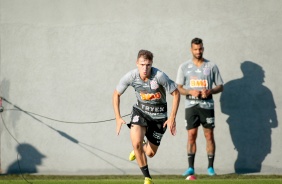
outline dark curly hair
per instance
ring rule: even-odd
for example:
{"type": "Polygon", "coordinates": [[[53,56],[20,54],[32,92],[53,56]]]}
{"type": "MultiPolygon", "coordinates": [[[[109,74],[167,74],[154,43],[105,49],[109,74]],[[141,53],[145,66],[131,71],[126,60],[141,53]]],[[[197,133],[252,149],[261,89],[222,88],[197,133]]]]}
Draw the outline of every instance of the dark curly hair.
{"type": "Polygon", "coordinates": [[[195,37],[197,38],[192,39],[191,44],[192,47],[192,44],[197,44],[195,45],[203,44],[203,43],[202,39],[195,37]]]}

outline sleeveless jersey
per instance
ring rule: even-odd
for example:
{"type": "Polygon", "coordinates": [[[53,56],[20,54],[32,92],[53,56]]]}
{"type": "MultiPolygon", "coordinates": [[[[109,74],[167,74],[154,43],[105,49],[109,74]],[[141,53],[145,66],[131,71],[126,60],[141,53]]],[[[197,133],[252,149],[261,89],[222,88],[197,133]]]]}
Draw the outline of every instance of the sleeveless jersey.
{"type": "MultiPolygon", "coordinates": [[[[212,89],[213,84],[218,85],[222,85],[223,81],[217,66],[212,62],[208,60],[204,59],[204,60],[203,64],[199,67],[197,67],[191,59],[186,62],[180,65],[177,75],[176,83],[183,86],[186,89],[202,90],[204,88],[208,89],[212,89]]],[[[214,109],[214,102],[212,97],[208,99],[199,99],[194,97],[188,96],[186,96],[185,104],[185,108],[193,107],[194,106],[198,104],[201,108],[210,109],[214,109]]]]}
{"type": "Polygon", "coordinates": [[[123,94],[126,89],[131,85],[135,90],[135,94],[137,98],[137,104],[134,105],[134,107],[139,109],[144,113],[149,115],[153,119],[161,119],[167,117],[167,111],[166,92],[171,93],[178,88],[177,87],[176,84],[163,72],[156,68],[152,67],[151,70],[151,74],[149,78],[146,82],[140,78],[138,68],[130,71],[122,77],[119,83],[116,88],[116,89],[119,94],[123,94]]]}

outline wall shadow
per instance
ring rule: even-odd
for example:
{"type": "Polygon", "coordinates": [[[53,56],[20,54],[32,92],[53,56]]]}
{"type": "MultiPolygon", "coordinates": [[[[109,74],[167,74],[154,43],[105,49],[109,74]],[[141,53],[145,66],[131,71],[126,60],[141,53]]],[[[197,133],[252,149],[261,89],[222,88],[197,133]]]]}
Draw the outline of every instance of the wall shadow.
{"type": "Polygon", "coordinates": [[[248,173],[256,173],[261,171],[262,163],[267,155],[271,153],[271,145],[272,143],[271,138],[272,128],[276,128],[278,125],[277,117],[275,108],[276,108],[272,93],[267,87],[263,85],[265,76],[263,68],[257,64],[251,61],[244,61],[241,65],[241,69],[244,77],[227,82],[224,86],[224,90],[220,96],[221,111],[229,116],[227,120],[229,127],[231,137],[234,145],[234,149],[239,153],[234,164],[235,173],[239,173],[243,174],[248,173]]]}
{"type": "Polygon", "coordinates": [[[25,143],[23,144],[19,144],[17,147],[17,151],[19,155],[19,160],[16,161],[11,164],[8,168],[7,173],[12,174],[34,173],[36,173],[38,172],[36,167],[42,164],[42,159],[46,157],[31,145],[25,143]]]}
{"type": "MultiPolygon", "coordinates": [[[[137,165],[136,163],[120,157],[116,155],[97,148],[88,144],[80,142],[79,140],[63,131],[57,129],[49,125],[43,121],[37,118],[36,116],[45,117],[31,112],[26,111],[3,97],[3,101],[7,104],[8,104],[14,107],[14,109],[9,109],[9,111],[17,111],[32,118],[37,122],[42,124],[54,131],[67,140],[76,144],[81,148],[101,160],[108,164],[119,172],[119,173],[126,174],[126,170],[119,165],[117,165],[108,160],[96,152],[100,152],[105,155],[107,154],[108,155],[114,157],[114,159],[118,159],[137,165]],[[94,149],[96,151],[94,151],[90,149],[94,149]]],[[[17,147],[17,151],[21,158],[19,161],[19,159],[10,165],[6,173],[7,174],[16,174],[33,173],[37,173],[36,165],[42,165],[41,160],[42,158],[46,158],[45,156],[38,152],[35,148],[30,145],[29,146],[26,144],[22,144],[16,140],[15,141],[20,145],[17,147]],[[44,156],[44,157],[40,158],[40,155],[44,156]]],[[[160,174],[160,172],[150,169],[153,171],[160,174]]],[[[2,118],[3,123],[5,127],[5,124],[4,119],[2,118]]],[[[6,130],[9,131],[7,128],[6,126],[6,130]]],[[[10,135],[12,136],[11,132],[10,135]]]]}

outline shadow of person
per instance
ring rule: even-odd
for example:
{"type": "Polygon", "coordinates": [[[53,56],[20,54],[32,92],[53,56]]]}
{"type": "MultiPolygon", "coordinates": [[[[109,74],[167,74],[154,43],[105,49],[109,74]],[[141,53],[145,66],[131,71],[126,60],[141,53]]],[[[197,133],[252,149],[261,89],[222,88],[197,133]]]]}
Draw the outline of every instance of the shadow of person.
{"type": "Polygon", "coordinates": [[[7,174],[16,174],[33,173],[37,173],[37,166],[42,164],[42,159],[46,156],[42,154],[32,146],[29,144],[21,144],[17,146],[17,151],[20,157],[19,160],[18,160],[13,163],[8,167],[7,174]]]}
{"type": "Polygon", "coordinates": [[[261,170],[262,163],[267,155],[271,152],[271,129],[278,126],[276,111],[275,110],[276,106],[271,92],[267,87],[263,85],[265,75],[262,67],[257,64],[250,61],[244,61],[241,65],[241,69],[244,77],[230,81],[224,85],[224,90],[220,96],[221,111],[225,114],[229,115],[227,121],[234,146],[238,153],[238,155],[234,165],[235,173],[253,173],[260,172],[261,170]]]}
{"type": "MultiPolygon", "coordinates": [[[[50,118],[34,113],[26,111],[20,107],[14,104],[5,98],[3,96],[3,101],[7,104],[8,104],[15,108],[10,110],[22,112],[20,113],[27,115],[38,122],[44,125],[52,130],[56,132],[61,136],[69,141],[73,142],[86,151],[90,153],[99,159],[110,165],[119,171],[123,174],[125,174],[126,173],[124,169],[122,169],[120,165],[118,166],[96,153],[97,150],[105,154],[113,156],[115,158],[120,159],[124,161],[129,162],[131,161],[129,161],[109,152],[107,152],[98,148],[92,146],[81,142],[77,139],[69,134],[63,131],[57,129],[47,124],[43,121],[37,118],[36,116],[43,117],[49,119],[51,119],[50,118]],[[89,147],[93,149],[93,147],[96,151],[92,151],[89,147]]],[[[21,168],[21,163],[17,165],[20,162],[16,162],[9,167],[12,168],[8,170],[6,174],[14,173],[18,173],[22,174],[24,171],[21,168]]],[[[24,168],[29,172],[24,172],[26,173],[32,173],[36,171],[35,165],[38,162],[34,162],[35,164],[30,164],[31,168],[24,168]]],[[[32,152],[36,153],[37,152],[39,154],[34,154],[36,159],[37,157],[41,164],[41,157],[42,155],[36,150],[32,152]]],[[[54,120],[56,121],[68,123],[69,122],[64,121],[54,120]]],[[[2,117],[2,122],[5,126],[5,122],[3,118],[2,117]]],[[[20,153],[19,151],[24,148],[18,148],[18,152],[20,153]]],[[[46,156],[43,155],[42,159],[46,156]]],[[[23,144],[21,144],[21,147],[23,147],[23,144]]],[[[14,122],[13,118],[11,121],[14,122]]],[[[5,129],[9,132],[7,128],[5,129]]],[[[17,140],[15,141],[19,143],[17,140]]],[[[13,117],[15,116],[10,116],[13,117]]],[[[11,134],[10,135],[13,137],[11,134]]]]}

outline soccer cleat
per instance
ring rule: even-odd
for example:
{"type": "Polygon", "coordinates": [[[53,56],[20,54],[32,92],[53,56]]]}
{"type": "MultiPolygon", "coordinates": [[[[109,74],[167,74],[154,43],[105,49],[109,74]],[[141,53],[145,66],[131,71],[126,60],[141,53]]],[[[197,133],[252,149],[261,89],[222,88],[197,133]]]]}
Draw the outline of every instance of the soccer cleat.
{"type": "Polygon", "coordinates": [[[147,177],[145,177],[144,184],[153,184],[153,182],[151,178],[147,177]]]}
{"type": "Polygon", "coordinates": [[[183,176],[192,175],[196,172],[194,172],[194,168],[190,167],[181,175],[183,176]]]}
{"type": "Polygon", "coordinates": [[[129,159],[130,161],[134,161],[136,159],[134,151],[135,150],[131,151],[130,156],[129,154],[129,159]]]}
{"type": "Polygon", "coordinates": [[[215,171],[214,171],[213,167],[209,167],[207,170],[208,175],[212,176],[216,175],[215,171]]]}

